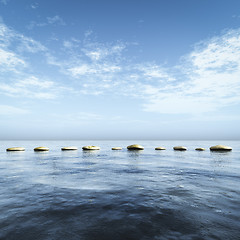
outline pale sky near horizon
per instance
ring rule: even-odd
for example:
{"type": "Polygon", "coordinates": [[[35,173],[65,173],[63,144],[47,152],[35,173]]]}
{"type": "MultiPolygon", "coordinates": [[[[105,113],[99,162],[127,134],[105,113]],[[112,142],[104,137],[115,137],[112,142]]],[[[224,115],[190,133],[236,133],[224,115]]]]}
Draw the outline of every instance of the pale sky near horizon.
{"type": "Polygon", "coordinates": [[[123,0],[119,1],[109,0],[30,0],[0,0],[0,139],[201,139],[240,139],[240,0],[123,0]]]}

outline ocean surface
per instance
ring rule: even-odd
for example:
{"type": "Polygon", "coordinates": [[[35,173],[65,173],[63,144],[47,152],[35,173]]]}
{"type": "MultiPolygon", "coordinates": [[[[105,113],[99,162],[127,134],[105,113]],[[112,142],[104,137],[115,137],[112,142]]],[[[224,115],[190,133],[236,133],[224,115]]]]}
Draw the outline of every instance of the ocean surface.
{"type": "Polygon", "coordinates": [[[240,239],[240,141],[0,141],[0,239],[13,240],[53,240],[57,239],[96,240],[149,240],[172,239],[240,239]],[[233,152],[210,152],[209,147],[218,144],[228,145],[233,148],[233,152]],[[126,146],[137,143],[146,147],[143,151],[127,151],[126,146]],[[96,145],[101,147],[101,151],[84,151],[80,148],[86,145],[96,145]],[[19,146],[27,148],[25,152],[6,152],[6,148],[19,146]],[[77,146],[80,150],[64,152],[60,151],[63,146],[77,146]],[[50,148],[50,152],[34,152],[33,149],[39,146],[46,146],[50,148]],[[172,146],[182,145],[188,148],[186,152],[173,151],[172,146]],[[167,147],[166,151],[157,151],[153,149],[159,146],[167,147]],[[201,152],[195,151],[195,147],[205,147],[207,151],[201,152]],[[111,148],[118,146],[123,147],[122,151],[112,151],[111,148]]]}

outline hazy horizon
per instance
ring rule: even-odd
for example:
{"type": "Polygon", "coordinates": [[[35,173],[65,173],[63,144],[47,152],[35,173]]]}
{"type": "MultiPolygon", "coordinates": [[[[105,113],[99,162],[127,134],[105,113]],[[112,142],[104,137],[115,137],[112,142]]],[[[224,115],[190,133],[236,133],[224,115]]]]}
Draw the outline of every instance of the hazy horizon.
{"type": "Polygon", "coordinates": [[[240,140],[240,0],[223,1],[162,0],[104,1],[91,0],[87,1],[41,0],[0,0],[0,139],[7,140],[106,140],[240,140]]]}
{"type": "Polygon", "coordinates": [[[156,139],[140,139],[142,138],[134,139],[99,139],[101,138],[97,139],[67,139],[61,138],[53,139],[55,138],[43,139],[23,139],[18,138],[14,139],[0,139],[0,141],[167,141],[165,142],[170,141],[214,141],[224,143],[223,141],[240,141],[240,139],[156,139]]]}

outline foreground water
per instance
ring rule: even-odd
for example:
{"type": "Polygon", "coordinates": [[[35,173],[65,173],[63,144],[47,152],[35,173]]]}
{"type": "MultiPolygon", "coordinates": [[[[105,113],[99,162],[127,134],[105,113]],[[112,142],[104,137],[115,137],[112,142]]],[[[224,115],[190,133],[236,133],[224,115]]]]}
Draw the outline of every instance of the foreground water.
{"type": "Polygon", "coordinates": [[[207,239],[240,239],[240,141],[210,141],[77,141],[0,141],[0,239],[35,240],[41,239],[52,240],[59,239],[110,240],[207,239]],[[217,144],[231,145],[233,151],[224,153],[210,152],[208,148],[217,144]],[[125,147],[136,142],[146,147],[144,151],[127,151],[125,147]],[[88,144],[101,146],[101,151],[83,152],[81,147],[88,144]],[[5,148],[19,146],[26,147],[26,152],[6,152],[5,148]],[[51,151],[42,153],[34,153],[33,148],[42,145],[49,147],[51,151]],[[61,147],[74,145],[79,147],[79,151],[61,152],[61,147]],[[185,152],[178,152],[171,150],[174,145],[184,145],[189,149],[185,152]],[[205,152],[198,152],[194,150],[197,146],[207,148],[205,152]],[[121,151],[112,151],[111,147],[120,146],[125,148],[121,151]],[[165,146],[167,151],[154,151],[157,146],[165,146]]]}

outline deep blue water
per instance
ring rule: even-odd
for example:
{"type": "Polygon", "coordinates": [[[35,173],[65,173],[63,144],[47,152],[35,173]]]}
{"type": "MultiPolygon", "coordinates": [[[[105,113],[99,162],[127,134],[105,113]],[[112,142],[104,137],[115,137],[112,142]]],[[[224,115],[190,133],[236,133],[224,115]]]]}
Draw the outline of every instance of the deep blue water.
{"type": "Polygon", "coordinates": [[[35,240],[75,239],[92,240],[144,240],[177,239],[240,239],[240,141],[234,141],[0,141],[0,239],[35,240]],[[224,153],[210,152],[208,147],[220,144],[232,146],[233,151],[224,153]],[[146,148],[142,151],[127,151],[126,146],[135,143],[141,144],[146,148]],[[100,151],[85,152],[80,149],[85,145],[96,145],[101,147],[100,151]],[[27,148],[25,152],[6,152],[6,148],[18,146],[27,148]],[[32,148],[44,145],[50,148],[49,152],[35,153],[32,148]],[[73,145],[79,147],[79,151],[62,152],[61,147],[73,145]],[[172,146],[185,145],[189,150],[185,152],[172,151],[172,146]],[[206,152],[198,152],[194,150],[197,146],[207,148],[206,152]],[[154,151],[157,146],[165,146],[167,151],[154,151]],[[120,146],[125,149],[119,151],[112,151],[111,147],[120,146]]]}

